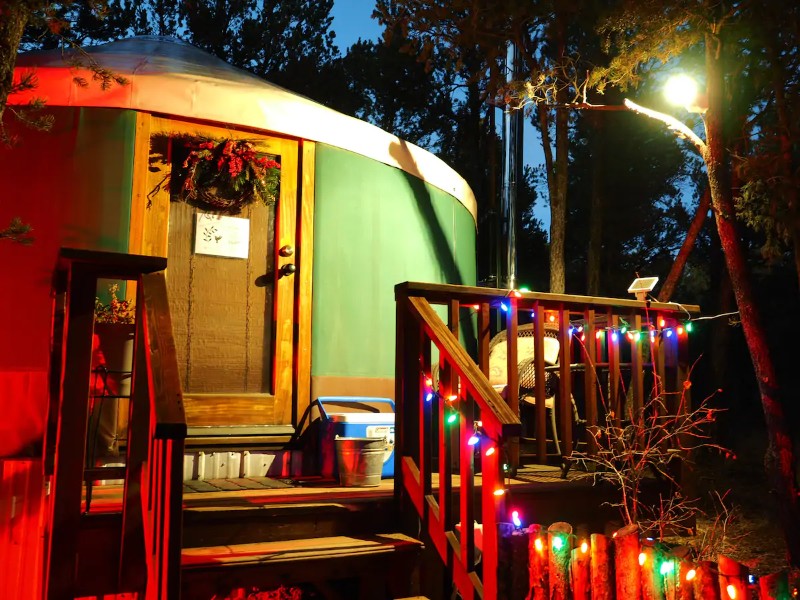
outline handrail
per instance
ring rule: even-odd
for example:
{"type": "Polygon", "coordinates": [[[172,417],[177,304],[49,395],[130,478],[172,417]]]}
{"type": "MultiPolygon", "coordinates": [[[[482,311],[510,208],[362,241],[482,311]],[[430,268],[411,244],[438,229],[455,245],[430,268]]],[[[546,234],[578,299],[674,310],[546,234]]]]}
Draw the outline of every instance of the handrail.
{"type": "MultiPolygon", "coordinates": [[[[699,305],[685,305],[675,302],[642,301],[622,298],[598,297],[525,291],[520,291],[514,296],[525,301],[538,302],[545,304],[563,304],[566,308],[581,310],[587,305],[592,305],[596,308],[603,307],[641,309],[648,308],[652,311],[683,312],[694,314],[699,313],[700,309],[699,305]]],[[[443,304],[453,299],[457,300],[463,305],[475,304],[491,299],[509,298],[510,291],[502,289],[417,282],[402,282],[395,287],[396,292],[409,296],[424,296],[430,303],[443,304]]]]}
{"type": "Polygon", "coordinates": [[[137,592],[150,599],[179,597],[183,441],[186,429],[164,278],[165,258],[62,248],[53,281],[56,300],[51,399],[45,462],[53,476],[45,586],[47,598],[75,597],[77,590],[78,538],[81,525],[82,484],[88,475],[93,478],[96,469],[85,465],[95,296],[98,278],[134,280],[137,285],[136,325],[128,439],[116,590],[108,593],[137,592]]]}
{"type": "Polygon", "coordinates": [[[502,585],[498,568],[499,523],[506,521],[502,491],[501,451],[487,456],[485,445],[481,450],[483,550],[483,569],[480,577],[474,567],[474,534],[470,525],[457,530],[456,522],[471,524],[476,507],[473,497],[474,455],[466,440],[477,430],[490,439],[492,448],[504,450],[512,473],[519,463],[518,437],[520,433],[517,341],[521,313],[529,315],[533,334],[533,361],[537,460],[546,462],[544,335],[546,326],[556,326],[559,343],[558,367],[560,381],[557,408],[564,459],[573,451],[572,374],[579,369],[583,372],[586,431],[583,438],[589,453],[595,450],[591,433],[600,418],[598,395],[607,414],[619,419],[625,401],[635,409],[643,407],[646,358],[665,392],[681,391],[688,372],[686,336],[680,323],[699,312],[699,306],[620,299],[587,297],[408,282],[394,286],[397,304],[396,397],[397,406],[395,492],[402,509],[414,508],[463,598],[500,598],[502,585]],[[497,310],[502,301],[505,320],[508,376],[504,398],[489,384],[489,366],[492,310],[497,310]],[[466,308],[477,311],[477,335],[474,361],[459,341],[459,313],[466,308]],[[648,350],[632,337],[623,350],[620,336],[628,325],[634,330],[647,332],[648,350]],[[430,355],[434,347],[438,350],[440,367],[436,393],[430,355]],[[457,462],[460,476],[457,510],[451,477],[457,462]],[[630,393],[626,400],[621,369],[631,374],[630,393]],[[438,315],[432,304],[447,306],[447,325],[438,315]],[[439,471],[439,491],[433,491],[433,473],[439,471]],[[458,417],[451,430],[445,423],[451,413],[458,417]],[[584,330],[577,336],[573,324],[579,321],[584,330]],[[476,426],[474,413],[479,413],[481,428],[476,426]]]}
{"type": "Polygon", "coordinates": [[[153,600],[178,598],[180,594],[180,563],[182,519],[183,452],[187,429],[167,296],[166,280],[163,272],[141,275],[137,292],[137,338],[135,344],[132,389],[133,402],[128,447],[128,471],[123,508],[123,532],[120,557],[120,577],[122,581],[130,570],[130,556],[146,555],[147,580],[144,598],[153,600]]]}
{"type": "MultiPolygon", "coordinates": [[[[422,518],[436,548],[450,572],[463,598],[496,598],[498,587],[498,525],[504,513],[504,497],[495,494],[504,487],[500,451],[486,452],[491,447],[501,451],[507,438],[520,434],[520,420],[504,402],[453,335],[425,299],[398,295],[398,345],[397,400],[399,420],[396,434],[399,439],[396,475],[398,490],[405,490],[417,512],[422,518]],[[481,462],[481,519],[483,526],[483,558],[482,577],[476,570],[475,534],[472,526],[474,513],[474,465],[473,448],[466,442],[475,430],[475,407],[479,410],[482,434],[493,442],[484,446],[481,462]],[[430,373],[430,342],[438,348],[443,369],[440,380],[447,389],[429,402],[423,398],[422,380],[430,373]],[[459,472],[459,509],[454,509],[455,495],[452,489],[452,470],[451,449],[457,441],[459,472]],[[439,489],[437,494],[432,493],[433,449],[438,448],[439,489]],[[444,399],[458,397],[457,424],[448,424],[449,408],[455,403],[444,399]],[[433,431],[433,416],[438,415],[438,429],[433,431]],[[463,524],[459,532],[457,522],[463,524]]],[[[451,328],[457,330],[457,320],[451,320],[451,328]]]]}

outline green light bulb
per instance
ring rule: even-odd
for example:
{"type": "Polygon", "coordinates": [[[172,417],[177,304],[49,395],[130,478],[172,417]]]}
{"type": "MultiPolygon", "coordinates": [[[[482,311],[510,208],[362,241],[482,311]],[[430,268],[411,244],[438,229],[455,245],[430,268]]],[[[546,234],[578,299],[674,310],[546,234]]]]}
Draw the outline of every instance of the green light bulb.
{"type": "Polygon", "coordinates": [[[660,569],[660,574],[665,575],[674,571],[674,561],[666,561],[661,564],[660,569]]]}

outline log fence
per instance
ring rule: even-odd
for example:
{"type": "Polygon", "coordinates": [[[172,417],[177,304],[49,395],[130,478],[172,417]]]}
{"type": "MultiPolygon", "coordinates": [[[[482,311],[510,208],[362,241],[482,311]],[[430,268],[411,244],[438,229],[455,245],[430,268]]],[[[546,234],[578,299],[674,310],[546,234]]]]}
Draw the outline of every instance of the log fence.
{"type": "Polygon", "coordinates": [[[500,554],[512,562],[506,571],[506,580],[500,583],[501,598],[524,600],[774,600],[796,597],[787,572],[774,573],[757,578],[751,576],[747,567],[724,555],[719,555],[716,561],[693,561],[685,547],[671,548],[643,536],[637,525],[628,525],[608,535],[593,533],[589,535],[574,535],[571,524],[558,522],[546,527],[535,523],[500,535],[500,554]],[[528,574],[527,583],[520,582],[519,572],[528,574]]]}

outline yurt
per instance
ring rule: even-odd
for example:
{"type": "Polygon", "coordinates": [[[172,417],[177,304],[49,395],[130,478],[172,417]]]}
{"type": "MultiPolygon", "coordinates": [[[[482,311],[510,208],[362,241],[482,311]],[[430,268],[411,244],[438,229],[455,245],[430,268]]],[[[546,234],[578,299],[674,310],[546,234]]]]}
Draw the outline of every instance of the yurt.
{"type": "MultiPolygon", "coordinates": [[[[16,79],[33,73],[37,86],[9,98],[15,113],[36,97],[54,120],[48,132],[23,126],[6,110],[5,129],[16,138],[13,146],[0,148],[0,224],[16,216],[33,226],[34,243],[28,246],[0,240],[0,333],[0,401],[3,411],[0,456],[39,455],[48,405],[53,304],[52,277],[61,247],[166,257],[169,306],[189,427],[253,423],[281,435],[292,435],[315,398],[347,396],[393,397],[395,317],[393,286],[404,281],[475,285],[476,203],[468,184],[437,157],[370,124],[342,114],[236,68],[184,42],[166,38],[136,37],[88,48],[78,68],[59,51],[30,52],[18,57],[16,79]],[[256,190],[255,201],[215,200],[215,177],[235,167],[237,177],[249,168],[269,168],[272,188],[256,190]],[[87,68],[90,61],[108,70],[121,81],[103,87],[87,68]],[[198,161],[213,171],[198,172],[198,161]]],[[[122,300],[128,295],[123,281],[116,292],[122,300]]]]}

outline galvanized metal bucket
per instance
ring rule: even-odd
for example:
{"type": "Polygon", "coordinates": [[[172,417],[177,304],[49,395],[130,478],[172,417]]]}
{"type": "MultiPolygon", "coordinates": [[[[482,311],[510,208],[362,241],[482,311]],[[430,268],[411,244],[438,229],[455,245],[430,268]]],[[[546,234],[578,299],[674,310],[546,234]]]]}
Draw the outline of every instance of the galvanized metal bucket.
{"type": "Polygon", "coordinates": [[[338,437],[335,440],[338,469],[340,485],[346,487],[373,487],[380,485],[385,450],[388,442],[382,438],[338,437]]]}

